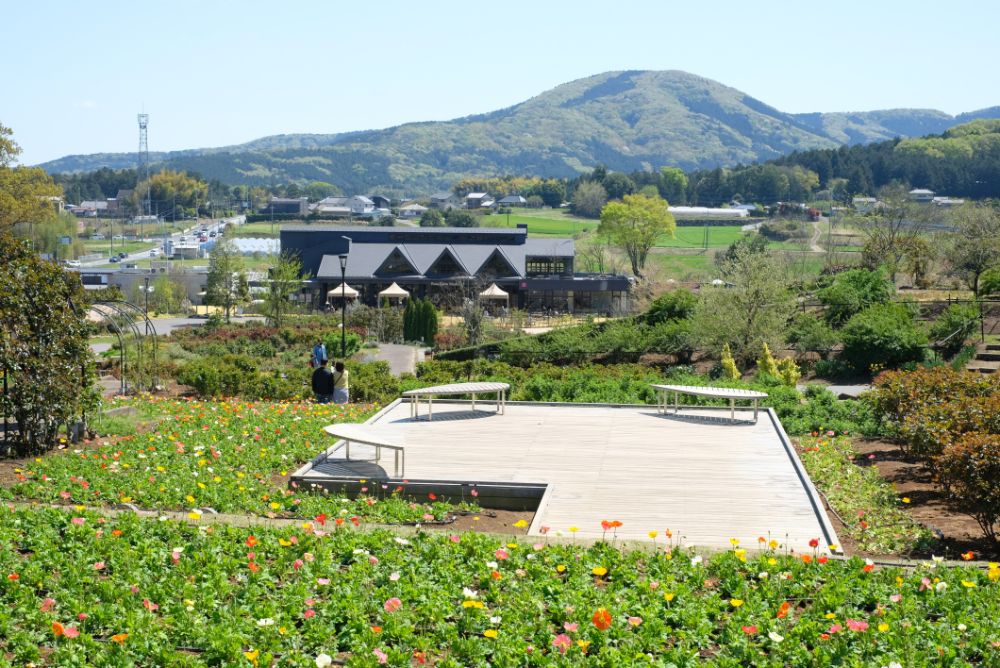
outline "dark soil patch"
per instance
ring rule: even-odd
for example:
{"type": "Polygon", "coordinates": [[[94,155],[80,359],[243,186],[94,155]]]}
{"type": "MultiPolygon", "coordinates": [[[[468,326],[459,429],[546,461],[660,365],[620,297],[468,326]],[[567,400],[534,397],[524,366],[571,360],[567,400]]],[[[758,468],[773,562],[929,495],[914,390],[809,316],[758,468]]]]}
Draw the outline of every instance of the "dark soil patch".
{"type": "MultiPolygon", "coordinates": [[[[1000,545],[985,538],[979,526],[974,519],[951,508],[942,489],[936,484],[933,474],[920,464],[907,458],[896,444],[879,440],[857,439],[854,444],[858,452],[857,463],[862,466],[874,466],[885,480],[893,484],[900,497],[910,499],[905,509],[913,520],[933,531],[939,537],[938,545],[933,548],[934,554],[958,560],[961,554],[973,551],[978,560],[1000,560],[1000,545]]],[[[926,557],[930,555],[921,554],[912,556],[926,557]]]]}
{"type": "Polygon", "coordinates": [[[472,531],[486,533],[493,533],[517,535],[523,535],[527,533],[528,526],[520,527],[513,526],[519,521],[524,520],[529,526],[533,519],[534,511],[528,511],[492,510],[484,509],[480,513],[456,514],[454,522],[446,525],[440,525],[441,529],[446,531],[461,532],[472,531]]]}

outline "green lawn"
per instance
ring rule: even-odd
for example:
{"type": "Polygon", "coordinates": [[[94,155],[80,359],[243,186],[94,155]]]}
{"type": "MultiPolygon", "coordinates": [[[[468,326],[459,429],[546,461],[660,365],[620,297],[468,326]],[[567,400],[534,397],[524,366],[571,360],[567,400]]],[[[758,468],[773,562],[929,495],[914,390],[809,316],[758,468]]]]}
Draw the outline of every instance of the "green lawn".
{"type": "MultiPolygon", "coordinates": [[[[199,266],[207,267],[209,263],[209,257],[196,259],[170,260],[161,256],[156,258],[137,260],[129,263],[134,264],[139,268],[146,269],[150,268],[152,262],[172,261],[174,268],[189,268],[199,266]]],[[[275,257],[271,256],[262,256],[258,258],[251,256],[244,256],[243,261],[244,267],[249,270],[262,270],[272,266],[275,262],[275,257]]],[[[122,264],[114,263],[108,263],[100,266],[103,267],[120,267],[122,264]]]]}
{"type": "MultiPolygon", "coordinates": [[[[659,247],[682,248],[704,248],[705,226],[677,226],[673,239],[665,235],[660,237],[655,245],[659,247]]],[[[708,248],[724,248],[728,246],[744,234],[739,224],[730,226],[708,226],[708,248]]]]}
{"type": "Polygon", "coordinates": [[[483,227],[515,227],[519,224],[527,224],[529,236],[555,236],[566,237],[596,229],[599,223],[595,220],[575,217],[561,210],[542,209],[521,211],[509,214],[496,214],[482,217],[482,223],[483,227]]]}
{"type": "Polygon", "coordinates": [[[108,240],[83,240],[83,244],[87,254],[102,253],[109,256],[113,248],[115,254],[122,252],[133,253],[152,248],[154,244],[132,241],[127,241],[115,240],[112,248],[112,241],[108,240]]]}
{"type": "Polygon", "coordinates": [[[648,256],[647,266],[661,273],[664,279],[672,279],[680,281],[695,281],[709,279],[716,274],[711,253],[687,254],[653,253],[648,256]]]}

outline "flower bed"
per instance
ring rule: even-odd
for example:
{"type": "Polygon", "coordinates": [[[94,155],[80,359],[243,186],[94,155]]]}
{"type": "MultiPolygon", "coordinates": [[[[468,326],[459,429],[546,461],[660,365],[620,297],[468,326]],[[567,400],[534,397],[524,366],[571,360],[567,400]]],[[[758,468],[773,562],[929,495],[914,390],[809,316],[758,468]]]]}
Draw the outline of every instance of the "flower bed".
{"type": "Polygon", "coordinates": [[[933,536],[929,530],[913,521],[902,507],[904,502],[881,476],[876,468],[859,466],[855,461],[857,454],[848,435],[835,436],[832,431],[824,434],[800,438],[800,453],[803,464],[816,486],[826,497],[830,505],[843,521],[845,529],[861,551],[879,554],[898,554],[926,548],[933,542],[933,536]]]}
{"type": "Polygon", "coordinates": [[[471,533],[458,536],[422,533],[404,538],[384,530],[371,532],[311,524],[283,530],[206,526],[47,509],[0,510],[0,640],[0,664],[91,665],[237,665],[326,666],[334,659],[353,666],[398,665],[632,665],[654,663],[689,665],[700,657],[725,666],[995,664],[1000,658],[1000,568],[946,567],[932,561],[912,569],[884,568],[855,559],[840,561],[813,554],[786,555],[778,547],[753,556],[740,547],[710,557],[665,547],[661,538],[655,550],[622,551],[605,542],[588,547],[513,540],[471,533]]]}
{"type": "Polygon", "coordinates": [[[417,504],[388,489],[372,489],[353,500],[334,498],[308,490],[288,489],[287,475],[330,445],[332,440],[322,432],[322,427],[336,421],[361,422],[374,410],[371,406],[300,403],[208,402],[160,400],[157,406],[168,416],[149,432],[130,435],[92,447],[63,449],[36,460],[18,472],[18,482],[8,489],[0,489],[0,498],[25,499],[69,504],[100,505],[127,503],[143,508],[172,510],[210,508],[218,512],[240,512],[272,517],[312,517],[322,514],[392,522],[442,520],[454,506],[443,498],[417,504]]]}

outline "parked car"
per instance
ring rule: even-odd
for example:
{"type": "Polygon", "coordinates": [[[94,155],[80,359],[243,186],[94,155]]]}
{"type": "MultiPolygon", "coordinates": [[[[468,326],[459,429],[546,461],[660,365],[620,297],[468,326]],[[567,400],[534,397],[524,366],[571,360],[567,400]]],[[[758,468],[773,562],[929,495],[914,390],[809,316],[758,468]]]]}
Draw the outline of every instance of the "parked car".
{"type": "Polygon", "coordinates": [[[154,248],[149,251],[149,256],[152,257],[157,257],[159,254],[159,249],[155,248],[154,248]]]}
{"type": "Polygon", "coordinates": [[[113,256],[110,258],[110,262],[113,263],[117,263],[121,261],[121,258],[117,256],[113,256]]]}
{"type": "Polygon", "coordinates": [[[217,236],[217,232],[213,230],[209,233],[209,237],[214,238],[217,236]]]}
{"type": "Polygon", "coordinates": [[[118,255],[119,259],[124,259],[128,257],[128,253],[124,252],[118,252],[120,253],[118,255]]]}
{"type": "Polygon", "coordinates": [[[78,260],[65,260],[64,265],[68,267],[81,267],[81,262],[78,260]]]}
{"type": "Polygon", "coordinates": [[[92,234],[90,237],[91,240],[105,240],[105,235],[101,234],[92,234]]]}

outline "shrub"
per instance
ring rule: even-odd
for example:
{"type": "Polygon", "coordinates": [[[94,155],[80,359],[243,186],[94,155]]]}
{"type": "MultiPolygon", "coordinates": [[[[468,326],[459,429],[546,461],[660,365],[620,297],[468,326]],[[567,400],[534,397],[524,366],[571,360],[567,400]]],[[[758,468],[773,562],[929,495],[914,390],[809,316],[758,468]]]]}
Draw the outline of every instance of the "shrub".
{"type": "Polygon", "coordinates": [[[795,387],[798,381],[801,377],[801,372],[798,365],[795,362],[793,358],[787,357],[778,361],[777,366],[777,371],[779,376],[785,385],[791,387],[795,387]]]}
{"type": "Polygon", "coordinates": [[[693,315],[697,302],[697,298],[690,290],[678,289],[663,294],[656,298],[644,316],[644,321],[651,325],[670,320],[688,319],[693,315]]]}
{"type": "Polygon", "coordinates": [[[733,381],[741,379],[741,373],[737,367],[728,343],[724,345],[720,363],[723,371],[723,378],[733,381]]]}
{"type": "Polygon", "coordinates": [[[978,309],[974,305],[951,304],[931,326],[929,334],[943,355],[950,357],[958,353],[975,330],[980,315],[978,309]]]}
{"type": "Polygon", "coordinates": [[[789,331],[786,339],[788,343],[794,346],[798,355],[808,352],[815,352],[825,359],[829,352],[839,341],[839,336],[823,319],[812,313],[802,313],[796,317],[789,331]]]}
{"type": "Polygon", "coordinates": [[[1000,528],[1000,434],[967,433],[944,449],[941,455],[936,461],[939,478],[946,489],[948,497],[957,509],[973,517],[987,537],[996,542],[1000,528]]]}
{"type": "Polygon", "coordinates": [[[355,332],[351,331],[347,331],[346,336],[346,356],[342,352],[342,338],[339,332],[326,335],[323,339],[327,352],[327,356],[331,359],[348,359],[360,350],[363,342],[362,337],[355,332]]]}
{"type": "Polygon", "coordinates": [[[392,375],[389,365],[386,361],[378,361],[356,364],[352,363],[348,365],[350,393],[352,402],[362,402],[382,404],[387,404],[399,397],[401,391],[399,379],[392,375]]]}
{"type": "Polygon", "coordinates": [[[979,289],[979,296],[1000,295],[1000,266],[986,271],[980,276],[979,289]]]}
{"type": "Polygon", "coordinates": [[[776,361],[771,352],[766,341],[763,345],[760,358],[756,360],[758,372],[772,377],[778,378],[779,374],[776,361]]]}
{"type": "Polygon", "coordinates": [[[866,269],[852,269],[835,275],[829,286],[818,291],[817,295],[821,302],[827,306],[827,320],[834,325],[845,322],[858,313],[871,306],[888,302],[895,293],[895,286],[883,273],[866,269]]]}
{"type": "Polygon", "coordinates": [[[903,304],[876,304],[851,317],[842,331],[844,346],[841,356],[854,369],[861,372],[869,371],[876,365],[887,367],[897,367],[907,362],[922,360],[928,340],[927,335],[917,325],[910,310],[903,304]]]}

